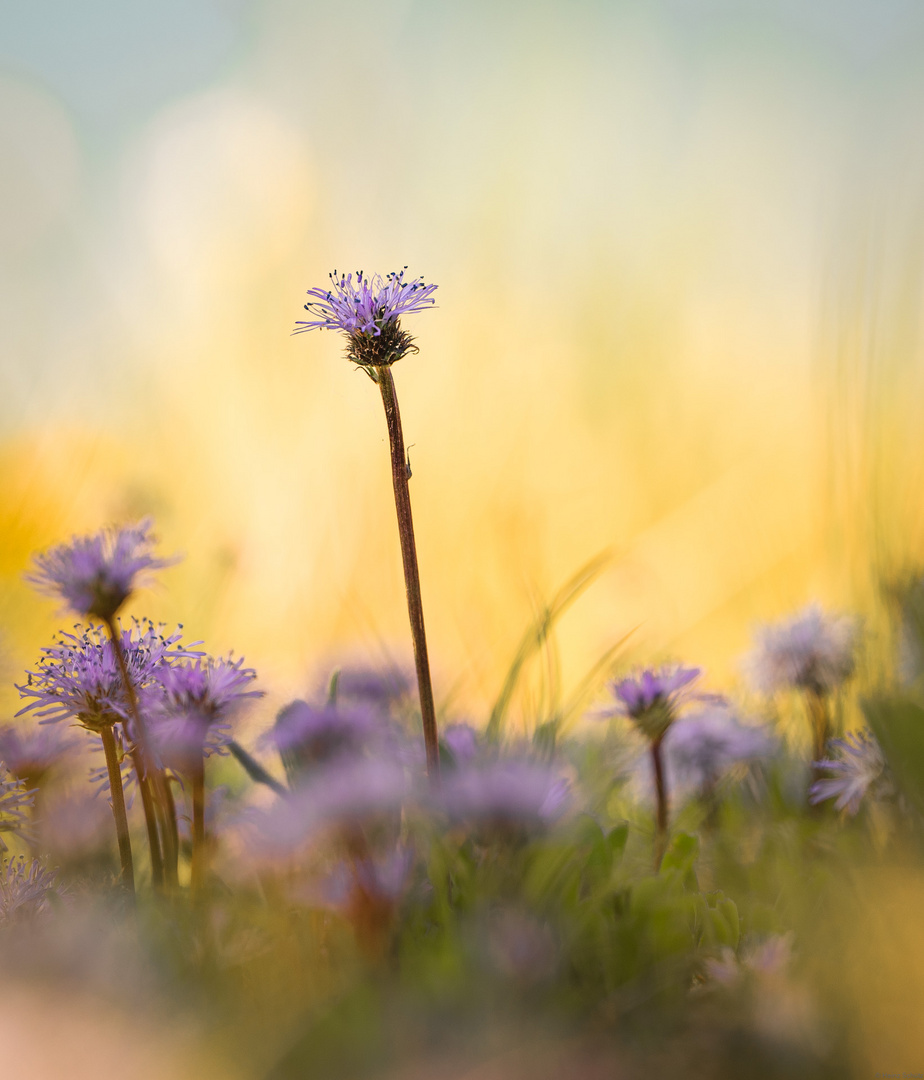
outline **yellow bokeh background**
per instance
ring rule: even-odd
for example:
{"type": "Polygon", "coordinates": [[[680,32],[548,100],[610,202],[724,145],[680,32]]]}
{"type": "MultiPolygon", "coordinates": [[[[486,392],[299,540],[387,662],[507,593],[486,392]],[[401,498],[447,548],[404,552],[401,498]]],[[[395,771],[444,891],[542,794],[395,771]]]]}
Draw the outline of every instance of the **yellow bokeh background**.
{"type": "MultiPolygon", "coordinates": [[[[482,722],[524,631],[543,602],[588,559],[607,548],[611,561],[557,627],[564,686],[572,686],[603,652],[632,629],[621,664],[673,658],[706,666],[712,687],[735,687],[754,626],[814,600],[864,613],[872,642],[883,636],[879,585],[920,565],[922,533],[920,178],[921,20],[902,4],[849,5],[850,19],[800,16],[798,5],[669,4],[277,4],[222,9],[237,38],[220,64],[115,123],[20,59],[0,72],[0,115],[9,152],[2,221],[8,321],[0,370],[0,622],[4,709],[16,710],[13,682],[64,618],[21,581],[33,551],[109,522],[153,516],[164,551],[184,554],[131,609],[184,627],[216,653],[244,653],[268,691],[261,722],[288,696],[309,692],[340,662],[408,664],[410,650],[381,405],[375,388],[344,360],[335,334],[290,335],[307,290],[335,268],[385,272],[402,266],[439,284],[437,309],[407,321],[421,349],[394,369],[413,469],[412,492],[437,700],[482,722]]],[[[114,75],[99,91],[111,107],[121,88],[114,75]]]]}

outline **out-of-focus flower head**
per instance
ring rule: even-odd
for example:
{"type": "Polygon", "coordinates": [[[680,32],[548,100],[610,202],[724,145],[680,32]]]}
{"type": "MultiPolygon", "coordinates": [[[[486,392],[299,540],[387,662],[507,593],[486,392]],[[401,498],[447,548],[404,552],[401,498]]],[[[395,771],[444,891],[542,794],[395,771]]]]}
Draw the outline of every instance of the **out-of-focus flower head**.
{"type": "Polygon", "coordinates": [[[255,669],[243,667],[243,657],[236,660],[197,657],[194,661],[162,666],[156,671],[156,682],[145,695],[145,703],[152,721],[152,734],[155,747],[168,765],[184,770],[201,760],[202,755],[221,750],[229,742],[231,721],[247,700],[262,696],[262,691],[247,689],[256,677],[255,669]]]}
{"type": "Polygon", "coordinates": [[[34,793],[26,788],[23,782],[9,774],[1,761],[0,764],[0,852],[5,851],[7,846],[3,843],[2,833],[8,832],[17,834],[21,833],[26,824],[25,812],[34,802],[34,793]]]}
{"type": "Polygon", "coordinates": [[[786,621],[760,628],[757,633],[757,645],[744,662],[756,690],[769,694],[786,689],[800,689],[823,695],[835,690],[854,672],[858,624],[852,617],[827,615],[816,602],[786,621]]]}
{"type": "Polygon", "coordinates": [[[307,776],[315,767],[328,764],[342,757],[358,755],[372,742],[379,726],[376,715],[369,708],[343,707],[333,703],[313,706],[300,699],[292,702],[279,711],[274,728],[263,736],[262,743],[271,745],[280,753],[291,783],[307,776]]]}
{"type": "MultiPolygon", "coordinates": [[[[43,655],[35,671],[27,672],[27,683],[17,686],[21,697],[32,699],[16,716],[33,710],[42,724],[71,719],[92,732],[129,719],[129,708],[114,647],[103,630],[92,628],[80,634],[60,633],[54,645],[42,649],[43,655]]],[[[160,671],[177,660],[199,655],[191,650],[176,647],[181,637],[181,630],[165,636],[162,626],[133,620],[133,627],[118,630],[130,680],[138,694],[153,682],[160,671]]]]}
{"type": "Polygon", "coordinates": [[[0,759],[12,774],[31,785],[39,783],[51,769],[61,762],[77,748],[77,739],[71,734],[56,726],[37,726],[21,724],[0,726],[0,759]]]}
{"type": "Polygon", "coordinates": [[[150,534],[153,522],[145,520],[136,525],[119,528],[108,528],[89,536],[73,538],[70,543],[60,545],[33,557],[34,571],[25,578],[42,593],[62,598],[69,608],[81,617],[94,617],[105,621],[113,618],[134,589],[144,583],[148,572],[171,564],[175,560],[158,558],[153,553],[154,538],[150,534]]]}
{"type": "Polygon", "coordinates": [[[671,725],[665,737],[664,744],[668,773],[671,780],[671,790],[676,792],[685,788],[701,791],[713,785],[720,775],[736,764],[767,756],[773,753],[776,746],[775,740],[763,729],[741,724],[728,706],[712,705],[695,714],[680,718],[671,725]]]}
{"type": "Polygon", "coordinates": [[[409,787],[404,770],[394,762],[363,758],[344,757],[313,774],[310,781],[290,795],[277,799],[269,808],[250,811],[241,831],[245,858],[254,864],[271,864],[285,863],[298,854],[323,831],[364,826],[400,812],[409,794],[409,787]]]}
{"type": "Polygon", "coordinates": [[[397,668],[380,669],[372,667],[358,666],[347,666],[338,672],[336,686],[336,700],[338,704],[371,708],[383,715],[390,715],[395,707],[409,696],[412,686],[411,680],[405,672],[397,668]]]}
{"type": "Polygon", "coordinates": [[[525,760],[508,759],[496,761],[480,766],[471,766],[447,773],[437,802],[453,819],[486,824],[503,828],[545,827],[564,815],[571,800],[570,782],[548,766],[525,760]]]}
{"type": "Polygon", "coordinates": [[[347,359],[368,370],[391,365],[415,348],[412,337],[400,327],[400,317],[426,310],[436,304],[433,295],[438,286],[425,284],[421,278],[410,281],[403,280],[406,267],[401,272],[366,277],[363,272],[340,274],[335,271],[330,275],[331,287],[308,289],[308,295],[313,298],[304,307],[314,319],[297,322],[295,333],[305,332],[315,328],[337,330],[347,335],[347,359]]]}
{"type": "Polygon", "coordinates": [[[645,736],[652,741],[660,740],[676,718],[676,708],[680,693],[701,674],[701,668],[665,667],[655,670],[647,669],[611,684],[612,691],[619,703],[618,710],[628,716],[645,736]]]}
{"type": "Polygon", "coordinates": [[[18,918],[40,915],[46,908],[50,894],[57,894],[56,871],[48,871],[36,858],[27,862],[23,855],[0,864],[0,925],[18,918]]]}
{"type": "Polygon", "coordinates": [[[448,748],[456,765],[461,766],[473,761],[477,754],[479,745],[477,733],[473,727],[465,722],[449,725],[442,731],[442,741],[448,748]]]}
{"type": "Polygon", "coordinates": [[[810,790],[810,801],[814,804],[834,798],[836,810],[845,810],[848,815],[855,816],[868,790],[885,775],[886,763],[880,747],[872,734],[866,731],[849,733],[842,739],[830,739],[828,746],[837,752],[837,757],[814,763],[816,768],[825,769],[835,775],[816,780],[810,790]]]}

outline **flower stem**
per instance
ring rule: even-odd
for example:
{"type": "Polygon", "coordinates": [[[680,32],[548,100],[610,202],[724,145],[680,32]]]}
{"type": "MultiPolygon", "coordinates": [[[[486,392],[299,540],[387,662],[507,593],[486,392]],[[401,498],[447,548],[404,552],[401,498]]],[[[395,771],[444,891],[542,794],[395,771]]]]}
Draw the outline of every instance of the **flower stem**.
{"type": "Polygon", "coordinates": [[[121,867],[121,876],[123,888],[133,897],[135,893],[132,852],[120,768],[112,726],[106,725],[99,729],[104,749],[110,786],[111,800],[117,835],[121,867]]]}
{"type": "Polygon", "coordinates": [[[433,786],[439,783],[440,765],[437,729],[424,623],[419,574],[408,482],[408,473],[399,407],[390,367],[382,366],[374,369],[383,400],[390,443],[392,474],[409,614],[413,643],[429,778],[433,786]]]}
{"type": "Polygon", "coordinates": [[[668,823],[668,796],[661,752],[662,739],[658,738],[651,741],[651,752],[655,781],[657,801],[657,833],[655,851],[655,868],[659,868],[666,846],[668,823]]]}
{"type": "Polygon", "coordinates": [[[161,846],[151,788],[157,793],[157,784],[150,766],[145,729],[141,717],[136,693],[128,672],[121,637],[112,617],[108,617],[105,623],[115,654],[134,727],[133,738],[137,746],[132,754],[141,793],[151,858],[152,881],[155,887],[163,885],[164,873],[161,846]]]}
{"type": "Polygon", "coordinates": [[[192,828],[191,892],[194,899],[200,898],[205,878],[206,862],[206,844],[204,812],[205,808],[204,787],[204,761],[200,760],[191,777],[192,809],[193,813],[192,828]]]}

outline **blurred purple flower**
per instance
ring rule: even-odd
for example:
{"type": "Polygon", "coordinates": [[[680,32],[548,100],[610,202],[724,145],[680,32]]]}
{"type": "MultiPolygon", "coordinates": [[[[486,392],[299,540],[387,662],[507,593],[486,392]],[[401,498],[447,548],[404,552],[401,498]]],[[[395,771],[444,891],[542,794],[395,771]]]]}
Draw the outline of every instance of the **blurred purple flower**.
{"type": "Polygon", "coordinates": [[[448,725],[443,731],[442,740],[448,748],[457,766],[467,764],[475,758],[478,750],[478,736],[475,730],[471,725],[464,723],[448,725]]]}
{"type": "MultiPolygon", "coordinates": [[[[4,832],[21,833],[26,824],[25,810],[32,806],[34,799],[34,792],[27,789],[24,783],[7,772],[2,763],[0,763],[0,834],[4,832]]],[[[6,847],[0,835],[0,851],[5,851],[6,847]]]]}
{"type": "Polygon", "coordinates": [[[27,863],[24,855],[0,865],[0,925],[19,917],[41,914],[46,908],[49,895],[57,892],[56,871],[47,871],[36,858],[27,863]]]}
{"type": "Polygon", "coordinates": [[[230,741],[230,722],[247,700],[262,695],[262,691],[246,689],[256,677],[255,670],[243,667],[243,657],[236,660],[199,657],[193,661],[161,666],[156,671],[156,682],[150,686],[145,696],[145,704],[149,712],[154,747],[166,764],[181,771],[196,767],[203,755],[221,750],[230,741]]]}
{"type": "Polygon", "coordinates": [[[827,615],[816,602],[786,621],[758,629],[756,648],[745,658],[745,666],[756,689],[767,694],[790,688],[806,690],[822,695],[834,690],[852,674],[855,666],[854,656],[858,634],[858,624],[852,617],[827,615]]]}
{"type": "Polygon", "coordinates": [[[73,538],[70,543],[60,545],[33,557],[35,570],[25,578],[41,592],[62,598],[70,608],[81,617],[92,616],[105,621],[111,619],[136,587],[143,583],[146,572],[170,565],[173,560],[157,558],[151,553],[154,539],[150,534],[152,523],[147,519],[134,526],[105,529],[93,535],[73,538]]]}
{"type": "Polygon", "coordinates": [[[296,334],[317,328],[336,330],[346,334],[348,339],[347,355],[350,360],[365,368],[391,365],[414,348],[411,336],[400,328],[400,316],[425,311],[436,303],[432,297],[438,286],[424,284],[422,279],[404,281],[405,270],[367,278],[361,270],[355,274],[330,274],[331,288],[309,288],[308,295],[313,298],[305,307],[314,319],[296,322],[296,334]]]}
{"type": "MultiPolygon", "coordinates": [[[[27,683],[17,686],[21,697],[34,699],[16,715],[34,711],[42,724],[71,719],[91,731],[98,731],[103,727],[128,720],[129,710],[114,648],[104,631],[93,628],[80,635],[61,633],[53,646],[44,648],[36,671],[27,672],[27,683]]],[[[180,631],[164,637],[162,626],[134,621],[130,629],[120,628],[121,642],[130,679],[137,692],[142,692],[157,676],[158,672],[178,659],[199,655],[189,650],[175,647],[181,636],[180,631]]]]}
{"type": "Polygon", "coordinates": [[[12,774],[32,785],[39,783],[49,770],[78,748],[78,740],[71,734],[63,731],[57,726],[11,725],[0,726],[0,762],[4,763],[12,774]]]}
{"type": "Polygon", "coordinates": [[[487,930],[486,939],[492,964],[504,976],[522,985],[532,985],[548,979],[556,972],[558,953],[555,939],[548,925],[527,912],[508,908],[492,913],[487,930]]]}
{"type": "Polygon", "coordinates": [[[357,754],[368,744],[377,728],[376,719],[369,709],[345,708],[329,703],[322,706],[313,706],[301,700],[295,700],[278,712],[274,727],[262,737],[261,743],[274,745],[287,764],[287,771],[296,774],[311,766],[327,763],[344,755],[357,754]]]}
{"type": "Polygon", "coordinates": [[[322,881],[297,890],[296,895],[306,901],[339,910],[346,910],[355,901],[355,892],[358,888],[365,896],[382,903],[393,904],[400,900],[407,888],[409,876],[414,864],[414,854],[411,848],[400,847],[383,857],[370,856],[361,859],[341,860],[322,881]]]}
{"type": "Polygon", "coordinates": [[[699,713],[676,720],[670,727],[665,737],[664,746],[671,790],[676,792],[688,788],[699,791],[710,788],[722,773],[735,764],[766,756],[772,753],[776,745],[775,740],[764,729],[741,725],[728,707],[712,706],[699,713]]]}
{"type": "Polygon", "coordinates": [[[451,817],[460,820],[486,822],[492,825],[535,826],[547,825],[561,816],[566,810],[571,798],[570,783],[547,766],[520,760],[504,760],[478,767],[469,767],[447,773],[437,802],[451,817]]]}
{"type": "Polygon", "coordinates": [[[355,704],[376,709],[384,714],[389,714],[394,706],[409,695],[412,685],[411,681],[406,673],[396,668],[381,670],[370,667],[345,667],[339,673],[337,680],[337,702],[355,704]]]}
{"type": "Polygon", "coordinates": [[[857,733],[849,733],[842,739],[831,739],[827,746],[839,752],[837,759],[814,762],[815,767],[834,773],[833,777],[816,780],[810,788],[810,800],[813,805],[832,798],[837,800],[834,807],[838,810],[845,810],[851,817],[857,813],[865,795],[884,773],[886,765],[881,749],[871,733],[864,731],[857,733]]]}
{"type": "Polygon", "coordinates": [[[403,769],[393,762],[362,758],[345,757],[314,773],[310,780],[289,796],[278,798],[268,809],[254,810],[248,814],[245,843],[254,863],[286,861],[325,829],[361,825],[400,812],[410,789],[403,769]]]}
{"type": "Polygon", "coordinates": [[[675,708],[681,692],[702,673],[700,668],[663,667],[658,670],[646,669],[633,676],[612,683],[611,688],[620,704],[618,710],[629,716],[646,737],[654,741],[662,737],[675,719],[675,708]]]}

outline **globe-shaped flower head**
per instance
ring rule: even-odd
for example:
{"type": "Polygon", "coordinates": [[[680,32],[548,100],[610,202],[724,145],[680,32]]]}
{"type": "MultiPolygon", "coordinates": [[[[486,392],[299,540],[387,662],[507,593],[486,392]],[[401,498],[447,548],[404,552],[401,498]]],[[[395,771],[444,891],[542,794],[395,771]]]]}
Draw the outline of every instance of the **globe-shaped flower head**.
{"type": "Polygon", "coordinates": [[[105,622],[111,620],[148,571],[169,565],[172,561],[155,557],[152,550],[154,540],[150,533],[152,522],[145,520],[133,526],[105,529],[93,535],[73,538],[70,543],[59,545],[33,558],[35,569],[25,580],[44,593],[62,598],[73,612],[82,617],[95,617],[105,622]]]}
{"type": "Polygon", "coordinates": [[[656,741],[662,738],[675,718],[675,706],[679,693],[700,675],[700,668],[664,667],[656,671],[646,669],[634,677],[625,678],[612,684],[613,693],[620,703],[622,709],[649,740],[656,741]]]}
{"type": "Polygon", "coordinates": [[[295,334],[317,328],[338,330],[347,336],[347,358],[365,370],[374,378],[374,369],[391,365],[411,351],[416,351],[412,337],[400,325],[400,316],[426,310],[435,304],[433,294],[438,286],[425,284],[422,279],[404,281],[405,270],[366,278],[363,272],[339,274],[335,271],[330,275],[331,287],[308,289],[308,296],[315,298],[305,304],[305,309],[315,318],[297,322],[295,334]]]}

